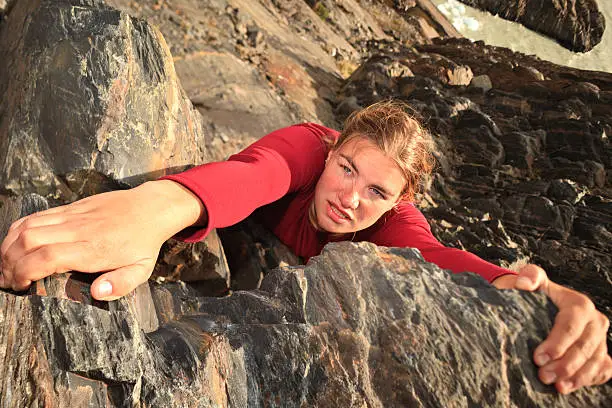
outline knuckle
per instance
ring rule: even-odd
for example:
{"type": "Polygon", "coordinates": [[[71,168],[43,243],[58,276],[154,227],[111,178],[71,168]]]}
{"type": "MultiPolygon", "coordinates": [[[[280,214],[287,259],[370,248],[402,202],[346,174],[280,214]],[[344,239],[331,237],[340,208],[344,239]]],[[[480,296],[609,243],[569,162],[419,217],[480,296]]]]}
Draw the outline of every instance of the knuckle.
{"type": "Polygon", "coordinates": [[[579,332],[579,328],[577,324],[572,321],[569,321],[563,328],[564,334],[567,336],[575,337],[579,332]]]}
{"type": "Polygon", "coordinates": [[[561,366],[561,373],[568,377],[575,374],[580,371],[580,370],[589,359],[586,355],[582,353],[578,353],[578,355],[573,358],[568,360],[567,363],[561,366]]]}
{"type": "Polygon", "coordinates": [[[552,360],[556,360],[560,358],[562,355],[563,350],[561,349],[560,345],[554,344],[550,345],[547,351],[547,353],[551,358],[552,360]]]}
{"type": "Polygon", "coordinates": [[[599,318],[602,324],[603,330],[603,331],[607,332],[610,327],[610,322],[607,316],[602,313],[599,313],[599,318]]]}
{"type": "Polygon", "coordinates": [[[592,342],[583,340],[584,339],[578,339],[574,344],[578,352],[580,357],[586,360],[589,356],[593,353],[595,346],[592,342]]]}
{"type": "Polygon", "coordinates": [[[36,235],[38,235],[30,229],[24,229],[20,234],[18,239],[21,243],[23,248],[27,250],[34,248],[37,246],[37,239],[36,235]]]}
{"type": "Polygon", "coordinates": [[[34,227],[34,221],[33,217],[29,217],[23,221],[22,226],[22,227],[24,230],[31,229],[34,227]]]}
{"type": "Polygon", "coordinates": [[[40,248],[38,255],[40,257],[40,261],[47,264],[50,263],[54,262],[56,259],[56,251],[54,251],[52,247],[48,246],[47,246],[40,248]]]}
{"type": "Polygon", "coordinates": [[[591,313],[596,311],[595,307],[593,303],[586,295],[580,294],[577,298],[576,303],[578,310],[576,310],[576,313],[580,313],[582,314],[586,312],[591,313]]]}
{"type": "Polygon", "coordinates": [[[569,364],[561,365],[557,368],[556,372],[559,378],[567,378],[571,376],[575,371],[574,366],[573,368],[574,363],[567,363],[569,364]]]}

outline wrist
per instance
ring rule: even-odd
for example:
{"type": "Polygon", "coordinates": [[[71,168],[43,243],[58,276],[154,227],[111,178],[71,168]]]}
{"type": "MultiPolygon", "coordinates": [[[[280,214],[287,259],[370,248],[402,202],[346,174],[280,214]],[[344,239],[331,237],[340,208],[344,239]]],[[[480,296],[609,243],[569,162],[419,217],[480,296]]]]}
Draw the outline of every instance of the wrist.
{"type": "Polygon", "coordinates": [[[152,205],[156,214],[156,220],[160,221],[160,226],[164,233],[164,240],[168,239],[187,227],[194,225],[206,226],[208,220],[206,208],[198,196],[190,190],[179,183],[171,180],[157,180],[147,182],[137,187],[146,197],[145,205],[152,205]]]}
{"type": "Polygon", "coordinates": [[[496,288],[501,289],[511,289],[515,288],[516,281],[518,277],[518,275],[514,274],[507,274],[498,277],[491,282],[496,288]]]}

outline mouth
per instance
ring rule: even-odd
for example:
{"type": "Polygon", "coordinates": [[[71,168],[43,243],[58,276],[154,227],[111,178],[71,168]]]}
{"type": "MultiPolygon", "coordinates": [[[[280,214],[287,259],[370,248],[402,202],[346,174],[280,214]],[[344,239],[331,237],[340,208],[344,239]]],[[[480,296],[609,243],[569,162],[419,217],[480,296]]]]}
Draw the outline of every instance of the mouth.
{"type": "Polygon", "coordinates": [[[350,215],[343,211],[333,203],[328,201],[328,213],[333,220],[337,222],[339,222],[350,221],[351,219],[350,215]]]}

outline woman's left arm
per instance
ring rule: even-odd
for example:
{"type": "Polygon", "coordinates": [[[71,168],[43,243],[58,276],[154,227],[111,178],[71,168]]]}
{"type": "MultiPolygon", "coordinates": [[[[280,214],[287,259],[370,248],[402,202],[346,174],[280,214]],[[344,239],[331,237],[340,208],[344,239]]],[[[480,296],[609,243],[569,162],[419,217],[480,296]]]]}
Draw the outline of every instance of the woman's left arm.
{"type": "Polygon", "coordinates": [[[559,393],[566,394],[585,386],[603,384],[612,378],[612,359],[608,353],[606,339],[609,322],[608,318],[597,310],[591,300],[583,294],[550,281],[543,269],[532,263],[521,268],[518,275],[504,275],[497,278],[491,283],[499,289],[517,289],[529,291],[540,290],[549,296],[558,309],[553,327],[547,338],[535,349],[533,357],[535,362],[539,367],[539,378],[546,384],[554,384],[559,393]]]}

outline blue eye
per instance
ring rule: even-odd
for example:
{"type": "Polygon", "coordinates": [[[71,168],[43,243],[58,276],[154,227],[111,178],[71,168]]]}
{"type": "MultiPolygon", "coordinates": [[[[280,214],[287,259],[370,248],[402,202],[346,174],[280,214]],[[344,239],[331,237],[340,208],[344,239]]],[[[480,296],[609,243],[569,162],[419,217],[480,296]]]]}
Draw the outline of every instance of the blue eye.
{"type": "Polygon", "coordinates": [[[346,175],[350,175],[352,172],[352,170],[347,166],[341,164],[341,166],[343,170],[346,175]]]}
{"type": "Polygon", "coordinates": [[[378,196],[379,197],[384,199],[385,198],[383,194],[377,189],[375,188],[371,188],[371,191],[375,193],[374,194],[378,196]]]}

